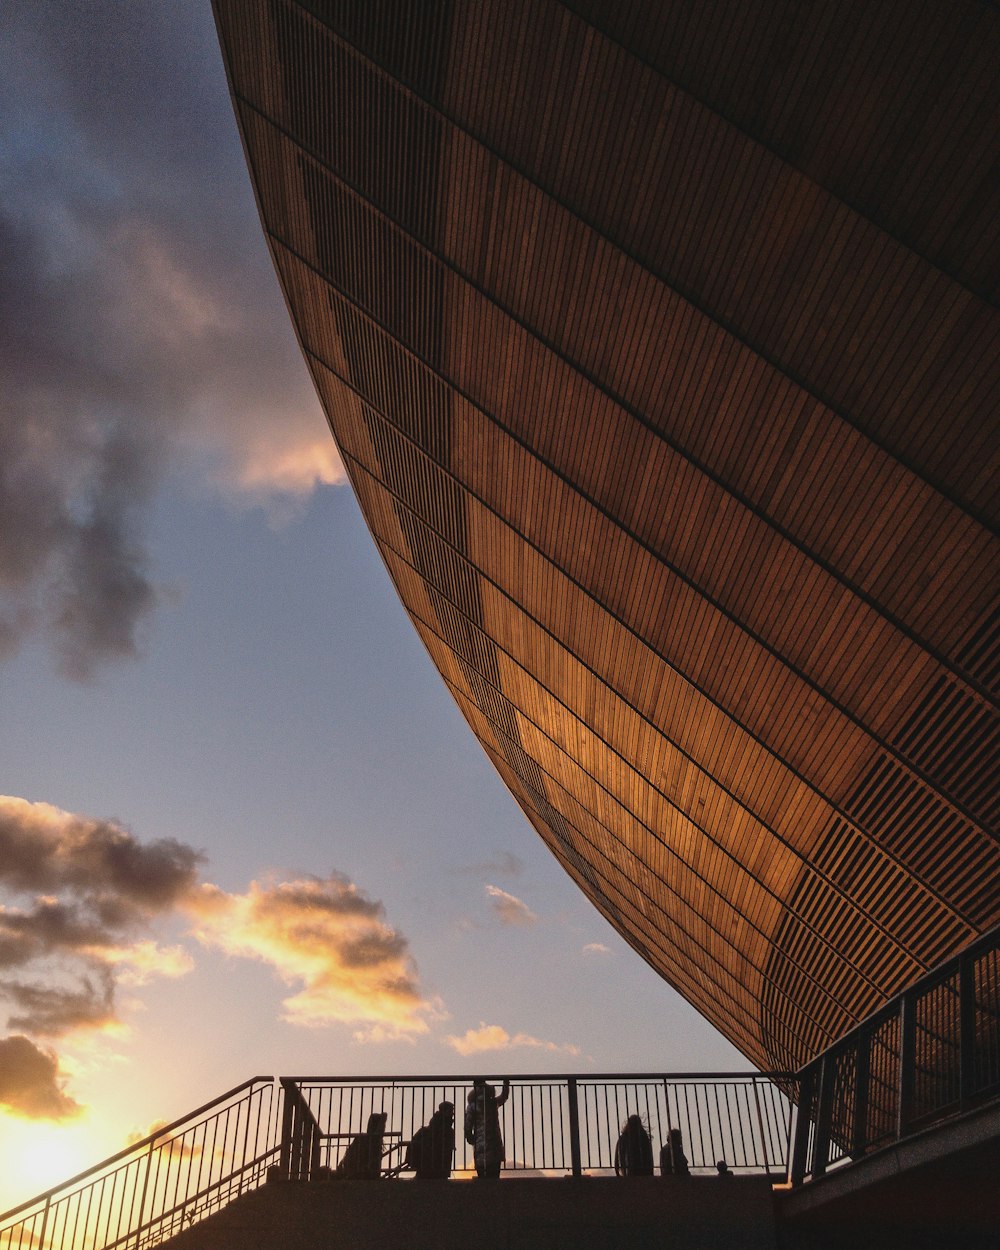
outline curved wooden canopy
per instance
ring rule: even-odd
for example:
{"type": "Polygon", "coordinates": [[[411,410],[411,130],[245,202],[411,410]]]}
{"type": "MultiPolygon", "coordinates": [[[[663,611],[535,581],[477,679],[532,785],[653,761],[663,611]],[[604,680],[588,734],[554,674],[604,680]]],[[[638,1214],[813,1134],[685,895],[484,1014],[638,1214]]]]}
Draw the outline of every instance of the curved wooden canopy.
{"type": "Polygon", "coordinates": [[[221,39],[260,212],[300,341],[365,516],[404,605],[473,731],[538,832],[574,880],[642,956],[759,1066],[785,1069],[802,1063],[920,973],[1000,920],[996,691],[1000,654],[996,612],[999,189],[996,172],[1000,13],[987,3],[760,0],[390,2],[214,0],[221,39]]]}

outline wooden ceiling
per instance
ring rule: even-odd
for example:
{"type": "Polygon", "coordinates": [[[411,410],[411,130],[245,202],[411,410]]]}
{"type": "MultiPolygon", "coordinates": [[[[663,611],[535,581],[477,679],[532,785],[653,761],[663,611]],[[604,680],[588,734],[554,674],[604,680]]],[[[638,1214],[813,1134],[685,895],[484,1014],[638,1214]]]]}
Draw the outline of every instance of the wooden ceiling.
{"type": "Polygon", "coordinates": [[[469,724],[530,820],[570,875],[643,957],[760,1067],[797,1067],[920,973],[1000,921],[997,760],[997,496],[1000,12],[987,2],[692,0],[666,2],[214,0],[221,40],[261,216],[301,344],[363,510],[401,599],[469,724]]]}

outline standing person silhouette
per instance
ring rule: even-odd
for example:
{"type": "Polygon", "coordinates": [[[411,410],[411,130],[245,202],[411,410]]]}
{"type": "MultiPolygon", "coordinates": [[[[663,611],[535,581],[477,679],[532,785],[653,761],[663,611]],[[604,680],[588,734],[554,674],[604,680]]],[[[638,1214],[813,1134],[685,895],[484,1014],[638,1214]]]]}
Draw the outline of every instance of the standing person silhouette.
{"type": "Polygon", "coordinates": [[[474,1147],[474,1158],[477,1174],[480,1179],[498,1179],[501,1165],[505,1159],[504,1145],[500,1128],[498,1108],[507,1100],[510,1090],[509,1080],[504,1078],[501,1095],[497,1096],[495,1087],[480,1079],[476,1080],[467,1100],[465,1120],[465,1140],[474,1147]]]}
{"type": "Polygon", "coordinates": [[[633,1115],[628,1117],[617,1143],[615,1151],[615,1173],[620,1176],[653,1176],[653,1157],[651,1141],[639,1115],[633,1115]]]}

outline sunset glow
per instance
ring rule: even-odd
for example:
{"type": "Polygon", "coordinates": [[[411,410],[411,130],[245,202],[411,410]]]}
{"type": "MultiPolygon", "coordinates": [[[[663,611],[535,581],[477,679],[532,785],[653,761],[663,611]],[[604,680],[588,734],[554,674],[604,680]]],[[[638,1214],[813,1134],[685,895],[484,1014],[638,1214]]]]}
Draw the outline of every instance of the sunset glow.
{"type": "Polygon", "coordinates": [[[46,7],[16,0],[5,7],[0,64],[0,225],[3,265],[0,356],[0,657],[4,682],[0,859],[0,1210],[13,1206],[259,1073],[454,1072],[490,1043],[511,1070],[595,1064],[732,1067],[743,1062],[628,950],[544,848],[476,743],[405,615],[360,515],[287,316],[249,183],[209,4],[169,3],[46,7]]]}

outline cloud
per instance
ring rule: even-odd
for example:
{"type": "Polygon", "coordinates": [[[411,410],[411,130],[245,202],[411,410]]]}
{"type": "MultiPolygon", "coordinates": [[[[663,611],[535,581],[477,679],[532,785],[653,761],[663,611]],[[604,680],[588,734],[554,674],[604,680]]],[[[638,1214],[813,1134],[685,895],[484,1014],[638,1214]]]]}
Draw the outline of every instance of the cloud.
{"type": "Polygon", "coordinates": [[[444,1039],[446,1044],[463,1056],[486,1052],[525,1048],[541,1050],[550,1053],[562,1053],[572,1056],[579,1056],[581,1052],[579,1047],[573,1044],[565,1043],[561,1044],[542,1040],[521,1032],[511,1035],[502,1026],[481,1023],[479,1029],[470,1029],[461,1037],[450,1035],[444,1039]]]}
{"type": "Polygon", "coordinates": [[[98,917],[109,927],[123,927],[132,919],[170,910],[195,884],[203,855],[186,845],[169,838],[143,844],[116,822],[74,815],[46,803],[34,803],[12,796],[0,796],[0,883],[14,890],[55,892],[63,889],[88,901],[98,917]]]}
{"type": "Polygon", "coordinates": [[[194,968],[194,962],[189,952],[179,946],[162,947],[150,940],[142,940],[130,946],[106,949],[100,956],[108,962],[119,966],[118,984],[137,987],[145,985],[154,977],[160,976],[169,979],[176,979],[189,973],[194,968]]]}
{"type": "Polygon", "coordinates": [[[59,1076],[58,1062],[54,1054],[37,1046],[26,1037],[15,1035],[0,1039],[0,1106],[13,1114],[32,1119],[64,1120],[79,1114],[83,1108],[64,1092],[59,1076]]]}
{"type": "Polygon", "coordinates": [[[88,1036],[125,1032],[116,994],[123,987],[143,987],[152,977],[183,977],[194,964],[188,949],[155,941],[153,926],[162,921],[188,924],[189,935],[232,956],[265,961],[295,990],[283,1002],[284,1019],[300,1026],[351,1025],[357,1041],[407,1040],[429,1031],[429,1022],[445,1017],[441,1005],[423,994],[406,938],[386,921],[384,906],[339,873],[263,885],[253,882],[245,893],[228,893],[200,879],[203,856],[192,847],[168,838],[144,843],[115,821],[94,819],[11,796],[0,796],[0,893],[16,896],[13,902],[0,901],[0,1000],[8,1004],[8,1027],[35,1038],[83,1040],[88,1036]]]}
{"type": "Polygon", "coordinates": [[[198,1158],[203,1152],[201,1145],[186,1142],[179,1138],[163,1131],[167,1126],[168,1121],[158,1120],[151,1124],[147,1130],[130,1133],[126,1140],[126,1145],[135,1145],[152,1137],[154,1146],[162,1149],[171,1162],[179,1162],[183,1160],[198,1158]]]}
{"type": "Polygon", "coordinates": [[[503,924],[515,926],[529,926],[537,922],[538,917],[524,902],[515,896],[493,885],[487,884],[484,889],[491,900],[491,906],[503,924]]]}
{"type": "Polygon", "coordinates": [[[427,1018],[438,1013],[434,1004],[422,996],[406,939],[386,922],[382,902],[370,899],[344,876],[334,873],[326,878],[308,877],[267,887],[253,882],[246,894],[228,894],[208,884],[187,904],[194,917],[194,931],[199,940],[234,955],[258,959],[271,965],[288,984],[301,983],[302,988],[283,1002],[285,1020],[298,1025],[315,1026],[337,1023],[362,1024],[367,1040],[389,1040],[428,1032],[427,1018]]]}
{"type": "Polygon", "coordinates": [[[523,861],[516,855],[510,852],[501,852],[492,860],[460,867],[456,870],[462,874],[479,876],[500,875],[515,877],[522,875],[525,866],[523,861]]]}
{"type": "Polygon", "coordinates": [[[192,967],[190,956],[179,947],[161,947],[147,933],[154,920],[174,914],[181,900],[195,891],[202,855],[189,846],[167,838],[143,844],[116,822],[82,817],[49,805],[0,795],[0,889],[27,898],[16,905],[0,904],[0,973],[19,973],[0,979],[0,997],[12,1004],[7,1026],[38,1037],[60,1037],[73,1033],[121,1030],[114,994],[118,984],[143,985],[154,976],[180,977],[192,967]]]}
{"type": "Polygon", "coordinates": [[[582,949],[583,953],[587,954],[602,955],[607,955],[611,953],[610,948],[605,944],[598,942],[592,942],[584,945],[582,949]]]}
{"type": "Polygon", "coordinates": [[[166,471],[183,471],[194,483],[252,504],[305,495],[319,484],[343,481],[343,471],[294,339],[262,241],[207,5],[77,6],[54,21],[45,5],[9,0],[0,49],[0,108],[6,122],[0,148],[0,656],[13,653],[28,634],[47,637],[66,676],[88,681],[103,663],[135,656],[162,593],[145,546],[146,516],[166,471]]]}
{"type": "Polygon", "coordinates": [[[18,1012],[8,1018],[8,1026],[37,1036],[60,1037],[75,1031],[112,1031],[120,1027],[114,1007],[114,978],[105,970],[92,977],[82,976],[76,989],[10,980],[0,981],[0,993],[13,1002],[18,1012]]]}

